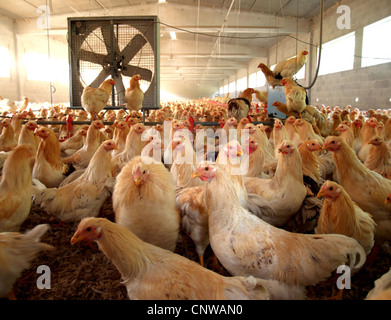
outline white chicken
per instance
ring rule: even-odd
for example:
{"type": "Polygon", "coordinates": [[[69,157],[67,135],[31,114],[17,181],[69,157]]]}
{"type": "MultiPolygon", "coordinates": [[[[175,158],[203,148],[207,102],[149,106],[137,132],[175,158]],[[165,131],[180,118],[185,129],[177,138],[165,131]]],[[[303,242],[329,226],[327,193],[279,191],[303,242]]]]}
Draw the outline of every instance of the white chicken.
{"type": "Polygon", "coordinates": [[[95,88],[88,86],[85,87],[81,96],[81,104],[84,109],[89,112],[92,118],[95,119],[98,117],[99,112],[105,108],[110,97],[112,91],[112,87],[115,83],[114,79],[109,79],[104,81],[98,88],[95,88]]]}
{"type": "Polygon", "coordinates": [[[297,287],[293,289],[276,281],[257,279],[253,277],[224,277],[207,269],[184,257],[142,241],[129,230],[106,219],[98,218],[88,218],[81,221],[76,232],[71,240],[71,245],[80,241],[97,242],[100,249],[114,264],[121,274],[128,293],[128,297],[133,300],[221,300],[236,300],[303,299],[304,291],[297,287]]]}
{"type": "Polygon", "coordinates": [[[111,171],[111,151],[117,148],[113,140],[109,140],[102,143],[92,158],[86,170],[76,179],[63,187],[57,188],[46,188],[43,184],[38,181],[34,180],[35,185],[34,192],[34,202],[47,212],[56,216],[63,221],[79,221],[86,217],[93,216],[97,216],[101,207],[110,194],[110,190],[114,187],[114,182],[111,171]]]}
{"type": "Polygon", "coordinates": [[[275,279],[290,285],[306,286],[315,284],[328,278],[338,266],[347,263],[352,270],[358,269],[364,264],[366,257],[364,250],[356,240],[343,235],[316,235],[292,233],[273,226],[253,215],[240,204],[233,181],[229,175],[223,170],[210,163],[204,163],[199,165],[193,175],[209,182],[206,186],[206,199],[209,210],[209,231],[211,247],[221,263],[232,276],[247,276],[251,275],[264,279],[275,279]]]}
{"type": "Polygon", "coordinates": [[[176,243],[178,236],[180,219],[175,204],[175,186],[174,181],[170,173],[163,163],[155,161],[151,158],[136,156],[124,166],[119,174],[116,178],[113,194],[113,209],[115,213],[115,221],[133,232],[142,240],[170,251],[174,251],[176,247],[176,243]]]}
{"type": "Polygon", "coordinates": [[[140,82],[141,78],[139,74],[135,74],[130,80],[130,87],[126,89],[125,93],[126,105],[126,106],[129,111],[136,110],[136,111],[141,110],[143,101],[144,101],[144,92],[141,90],[139,80],[140,82]]]}
{"type": "Polygon", "coordinates": [[[5,161],[2,173],[2,177],[0,183],[0,232],[13,231],[19,231],[20,226],[27,218],[31,208],[32,184],[32,168],[34,163],[35,151],[31,145],[25,144],[16,147],[10,154],[5,161]]]}

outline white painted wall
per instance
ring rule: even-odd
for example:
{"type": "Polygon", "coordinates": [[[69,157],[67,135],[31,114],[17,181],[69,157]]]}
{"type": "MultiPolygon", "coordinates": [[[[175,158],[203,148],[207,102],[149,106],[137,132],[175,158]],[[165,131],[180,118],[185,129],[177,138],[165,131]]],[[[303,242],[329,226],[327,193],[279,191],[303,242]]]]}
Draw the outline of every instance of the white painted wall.
{"type": "MultiPolygon", "coordinates": [[[[0,46],[8,48],[11,59],[10,72],[10,78],[4,78],[0,77],[0,94],[3,98],[7,98],[11,100],[22,100],[20,95],[17,64],[15,63],[16,59],[17,50],[16,45],[16,38],[14,22],[10,19],[6,17],[0,17],[0,46]]],[[[5,63],[3,62],[0,61],[0,63],[5,63]]]]}

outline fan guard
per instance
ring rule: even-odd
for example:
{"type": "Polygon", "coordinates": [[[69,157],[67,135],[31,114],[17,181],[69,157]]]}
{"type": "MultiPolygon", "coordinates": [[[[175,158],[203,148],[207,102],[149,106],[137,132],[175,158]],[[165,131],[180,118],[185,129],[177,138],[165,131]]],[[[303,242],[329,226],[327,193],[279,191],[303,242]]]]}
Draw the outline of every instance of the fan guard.
{"type": "Polygon", "coordinates": [[[81,93],[86,86],[97,87],[106,79],[111,77],[116,80],[111,97],[108,104],[114,108],[117,106],[124,107],[125,101],[125,88],[129,87],[129,80],[135,74],[140,74],[141,78],[140,85],[145,94],[143,109],[154,109],[159,106],[157,86],[158,82],[157,37],[157,28],[156,17],[126,19],[122,18],[102,18],[96,19],[95,16],[93,20],[85,18],[69,18],[70,49],[71,75],[71,101],[73,106],[81,106],[81,93]]]}

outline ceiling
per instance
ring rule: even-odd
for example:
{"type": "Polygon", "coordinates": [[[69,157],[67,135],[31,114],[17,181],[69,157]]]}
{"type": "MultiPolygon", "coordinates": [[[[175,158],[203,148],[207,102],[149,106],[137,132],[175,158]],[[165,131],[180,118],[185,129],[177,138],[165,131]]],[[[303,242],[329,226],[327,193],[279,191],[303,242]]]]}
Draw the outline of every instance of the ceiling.
{"type": "MultiPolygon", "coordinates": [[[[42,16],[41,6],[49,5],[51,14],[51,34],[66,35],[67,30],[66,17],[89,16],[119,16],[158,15],[160,22],[160,73],[162,81],[204,81],[219,86],[222,80],[235,73],[237,69],[245,68],[253,58],[266,58],[268,54],[267,50],[285,35],[310,32],[310,19],[320,14],[320,0],[169,0],[165,3],[160,3],[156,0],[34,0],[0,0],[0,14],[15,19],[19,26],[17,33],[26,34],[47,33],[34,27],[34,22],[42,16]],[[169,32],[175,30],[177,39],[172,41],[169,32]]],[[[324,9],[326,10],[338,2],[337,0],[324,0],[324,9]]]]}

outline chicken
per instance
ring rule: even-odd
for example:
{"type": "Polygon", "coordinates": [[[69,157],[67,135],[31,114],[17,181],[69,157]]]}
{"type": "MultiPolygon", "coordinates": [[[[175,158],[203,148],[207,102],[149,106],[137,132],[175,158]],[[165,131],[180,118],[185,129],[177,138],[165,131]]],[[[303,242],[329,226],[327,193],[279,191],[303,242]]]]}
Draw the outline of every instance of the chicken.
{"type": "Polygon", "coordinates": [[[289,136],[287,131],[280,119],[276,118],[274,122],[274,126],[272,136],[273,136],[274,152],[274,156],[278,159],[280,154],[278,151],[278,149],[282,142],[289,139],[289,136]]]}
{"type": "Polygon", "coordinates": [[[84,145],[80,149],[70,156],[62,159],[62,162],[72,164],[78,169],[85,168],[88,166],[91,159],[101,144],[102,141],[104,141],[102,132],[99,130],[104,128],[104,123],[100,120],[96,120],[91,123],[88,129],[86,139],[84,145]]]}
{"type": "Polygon", "coordinates": [[[71,245],[84,240],[89,243],[96,241],[100,249],[113,263],[121,274],[130,299],[135,300],[230,300],[238,299],[243,300],[294,299],[303,298],[303,291],[298,288],[293,288],[290,292],[286,292],[289,287],[275,281],[258,279],[251,277],[225,277],[212,271],[202,267],[196,263],[184,257],[145,242],[140,239],[132,232],[122,226],[102,218],[87,218],[80,222],[77,230],[71,240],[71,245]]]}
{"type": "Polygon", "coordinates": [[[121,120],[120,122],[119,120],[115,127],[114,141],[115,141],[119,149],[114,152],[113,151],[113,156],[114,156],[122,152],[125,148],[127,134],[129,133],[130,129],[130,128],[126,122],[121,120]]]}
{"type": "Polygon", "coordinates": [[[386,142],[387,142],[391,141],[391,118],[390,118],[385,122],[384,133],[384,138],[386,142]]]}
{"type": "MultiPolygon", "coordinates": [[[[247,276],[251,275],[264,279],[272,279],[281,281],[289,285],[305,286],[314,285],[330,276],[339,265],[347,263],[352,270],[359,268],[364,264],[366,257],[364,250],[356,240],[343,235],[315,235],[291,233],[271,225],[252,214],[239,203],[232,180],[226,172],[212,164],[204,163],[199,165],[193,175],[208,181],[206,185],[206,199],[209,209],[209,233],[211,247],[221,263],[232,276],[247,276]]],[[[284,147],[283,153],[287,152],[284,147]]]]}
{"type": "Polygon", "coordinates": [[[32,173],[31,173],[35,155],[34,148],[30,145],[19,145],[9,155],[5,161],[2,172],[2,177],[0,183],[0,232],[19,231],[20,226],[27,218],[31,208],[32,184],[32,173]]]}
{"type": "MultiPolygon", "coordinates": [[[[252,209],[252,212],[265,221],[275,226],[283,226],[289,219],[293,215],[298,211],[305,197],[307,192],[303,182],[302,165],[300,154],[296,146],[290,140],[284,140],[279,147],[279,151],[281,155],[278,161],[276,172],[272,179],[262,179],[249,177],[245,178],[245,187],[248,193],[260,195],[266,199],[264,206],[269,207],[267,210],[265,209],[255,212],[252,209]]],[[[260,206],[261,210],[264,207],[260,206]]]]}
{"type": "Polygon", "coordinates": [[[238,141],[241,141],[242,130],[244,130],[245,126],[249,123],[251,122],[247,116],[246,118],[242,118],[239,122],[238,126],[237,127],[237,133],[238,141]]]}
{"type": "Polygon", "coordinates": [[[127,109],[130,111],[134,110],[138,111],[141,110],[143,101],[144,99],[144,92],[141,90],[139,80],[140,82],[141,78],[139,74],[135,74],[130,80],[130,87],[126,89],[125,93],[126,105],[127,109]]]}
{"type": "Polygon", "coordinates": [[[286,130],[288,134],[288,139],[292,141],[295,145],[299,146],[301,142],[301,140],[298,129],[297,128],[295,125],[296,118],[292,116],[290,116],[285,120],[285,124],[284,125],[286,130]]]}
{"type": "Polygon", "coordinates": [[[250,123],[245,126],[246,131],[248,129],[249,136],[255,139],[261,149],[262,148],[264,155],[264,171],[271,176],[273,175],[276,169],[277,164],[277,160],[274,155],[274,151],[265,132],[262,131],[259,127],[254,125],[253,123],[250,123]]]}
{"type": "Polygon", "coordinates": [[[379,136],[373,136],[368,142],[369,145],[371,145],[368,155],[364,164],[367,168],[378,173],[387,179],[391,179],[391,168],[390,153],[384,140],[379,136]]]}
{"type": "Polygon", "coordinates": [[[258,66],[264,74],[267,82],[273,89],[277,86],[282,86],[281,79],[279,79],[275,78],[274,73],[270,70],[268,66],[262,63],[261,62],[258,66]]]}
{"type": "Polygon", "coordinates": [[[242,159],[242,163],[248,163],[248,169],[246,173],[242,173],[247,177],[252,177],[263,178],[266,176],[263,174],[264,162],[264,154],[263,150],[259,145],[259,144],[254,138],[250,137],[243,145],[244,152],[244,156],[242,159]]]}
{"type": "Polygon", "coordinates": [[[154,159],[155,161],[159,162],[163,162],[164,143],[161,139],[155,136],[150,136],[149,141],[146,146],[142,149],[141,156],[142,158],[146,157],[150,157],[154,159]]]}
{"type": "Polygon", "coordinates": [[[296,116],[297,113],[296,112],[288,111],[287,106],[287,105],[283,103],[278,101],[274,101],[272,105],[272,106],[276,107],[279,111],[283,113],[288,117],[292,116],[296,116]]]}
{"type": "Polygon", "coordinates": [[[18,140],[16,138],[15,140],[14,130],[9,119],[5,117],[5,119],[1,121],[0,125],[2,129],[0,137],[0,151],[4,151],[6,152],[11,151],[15,146],[16,148],[18,140]]]}
{"type": "Polygon", "coordinates": [[[369,292],[366,297],[365,300],[391,300],[391,269],[386,273],[384,274],[378,279],[375,282],[374,288],[370,291],[369,292]]]}
{"type": "Polygon", "coordinates": [[[335,128],[335,130],[339,132],[342,139],[352,148],[354,147],[354,135],[353,131],[350,126],[342,123],[335,128]]]}
{"type": "Polygon", "coordinates": [[[18,141],[20,132],[21,132],[23,126],[22,119],[25,119],[27,116],[27,112],[18,112],[14,114],[11,119],[11,126],[13,127],[14,131],[14,137],[16,141],[18,141]]]}
{"type": "Polygon", "coordinates": [[[15,101],[11,100],[7,98],[4,99],[0,97],[0,110],[2,111],[6,111],[10,113],[14,113],[17,112],[18,107],[16,106],[15,101]]]}
{"type": "Polygon", "coordinates": [[[113,193],[113,209],[115,213],[115,222],[127,228],[144,241],[160,247],[167,250],[174,251],[176,247],[176,242],[178,237],[180,218],[175,205],[175,186],[174,181],[170,173],[165,167],[163,163],[155,161],[151,158],[141,158],[141,156],[137,156],[125,165],[117,177],[113,193]]]}
{"type": "Polygon", "coordinates": [[[145,126],[141,123],[139,123],[131,127],[126,137],[125,147],[123,151],[112,158],[112,164],[115,169],[115,176],[121,171],[124,165],[136,156],[140,156],[145,143],[142,139],[142,135],[145,130],[145,126]]]}
{"type": "Polygon", "coordinates": [[[26,97],[24,97],[23,100],[23,104],[20,106],[19,111],[25,111],[27,108],[29,103],[29,99],[26,97]]]}
{"type": "Polygon", "coordinates": [[[296,112],[300,115],[298,116],[301,117],[301,113],[305,110],[307,104],[306,103],[306,90],[302,87],[298,85],[296,85],[294,81],[290,79],[284,78],[281,81],[284,87],[284,90],[286,98],[286,104],[288,112],[296,112]]]}
{"type": "Polygon", "coordinates": [[[11,293],[12,287],[17,279],[19,278],[24,270],[29,268],[31,262],[41,250],[49,250],[54,249],[52,246],[45,243],[40,242],[41,237],[46,233],[50,226],[46,224],[40,224],[23,234],[16,232],[4,232],[0,233],[0,299],[6,297],[11,293]]]}
{"type": "Polygon", "coordinates": [[[259,101],[260,102],[266,104],[268,103],[268,92],[266,91],[262,91],[262,92],[258,90],[254,90],[255,95],[256,97],[259,101]]]}
{"type": "Polygon", "coordinates": [[[40,138],[34,134],[34,132],[37,128],[38,126],[36,122],[31,120],[26,123],[23,126],[18,139],[18,145],[24,144],[28,144],[32,145],[36,153],[40,142],[40,138]]]}
{"type": "Polygon", "coordinates": [[[375,232],[375,241],[380,244],[385,241],[391,239],[391,207],[387,206],[384,200],[391,191],[391,181],[383,177],[377,173],[365,167],[363,163],[358,158],[352,149],[339,137],[329,136],[325,142],[323,148],[332,152],[333,160],[336,166],[339,182],[344,188],[351,198],[362,210],[371,214],[377,225],[375,232]]]}
{"type": "Polygon", "coordinates": [[[172,143],[172,147],[173,161],[171,166],[170,171],[173,177],[176,187],[183,188],[187,188],[201,184],[191,178],[191,176],[196,167],[197,160],[197,156],[190,141],[188,137],[184,136],[185,137],[174,137],[172,143]]]}
{"type": "Polygon", "coordinates": [[[317,196],[320,197],[324,197],[324,204],[319,216],[317,225],[315,229],[315,233],[320,234],[342,234],[355,239],[360,243],[368,256],[374,245],[374,234],[376,225],[370,214],[364,211],[352,201],[345,189],[340,185],[335,182],[327,180],[322,186],[317,196]]]}
{"type": "Polygon", "coordinates": [[[54,215],[62,221],[79,221],[86,217],[97,217],[100,209],[105,201],[110,195],[110,191],[114,185],[114,178],[112,178],[111,157],[111,151],[118,147],[113,140],[108,140],[103,142],[94,155],[85,171],[76,179],[70,183],[60,188],[46,188],[43,184],[38,181],[34,181],[36,186],[33,191],[34,203],[50,214],[54,215]]]}
{"type": "Polygon", "coordinates": [[[322,147],[318,141],[314,140],[305,140],[299,148],[299,152],[301,156],[302,160],[302,164],[303,180],[305,185],[310,189],[310,193],[317,194],[323,182],[320,169],[318,158],[314,153],[322,149],[322,147]]]}
{"type": "Polygon", "coordinates": [[[83,91],[81,97],[81,104],[84,110],[90,113],[90,114],[93,119],[97,119],[99,112],[105,108],[110,97],[112,91],[112,87],[115,83],[114,79],[109,79],[104,81],[98,88],[93,88],[89,86],[86,86],[83,91]]]}
{"type": "Polygon", "coordinates": [[[368,143],[371,138],[376,135],[376,127],[378,123],[376,119],[376,118],[373,117],[366,120],[361,129],[361,147],[357,154],[358,157],[364,164],[368,156],[369,151],[371,147],[372,146],[368,143]]]}
{"type": "Polygon", "coordinates": [[[352,128],[354,136],[353,148],[356,153],[358,153],[362,145],[362,141],[361,128],[363,124],[364,123],[360,120],[362,119],[355,119],[352,123],[352,128]]]}
{"type": "Polygon", "coordinates": [[[247,89],[243,91],[239,98],[235,98],[231,99],[228,103],[228,116],[229,118],[234,117],[239,122],[242,118],[247,117],[250,110],[252,99],[252,94],[255,93],[254,89],[252,88],[247,88],[247,89]]]}
{"type": "Polygon", "coordinates": [[[323,138],[314,132],[312,125],[308,122],[302,119],[296,119],[295,122],[295,126],[297,129],[298,133],[300,137],[300,142],[302,143],[307,140],[315,140],[322,144],[324,140],[323,138]]]}
{"type": "MultiPolygon", "coordinates": [[[[204,265],[204,253],[209,243],[208,224],[208,207],[205,201],[205,194],[204,182],[201,181],[201,184],[196,182],[188,183],[188,188],[179,188],[177,193],[176,204],[181,216],[181,226],[194,242],[201,266],[204,265]]],[[[243,168],[241,167],[240,158],[242,150],[238,142],[234,140],[224,145],[215,162],[229,172],[235,180],[236,191],[242,205],[247,207],[247,193],[244,187],[244,183],[242,175],[243,168]]]]}
{"type": "Polygon", "coordinates": [[[236,119],[237,118],[231,117],[226,120],[222,129],[224,131],[225,131],[226,138],[225,139],[226,141],[237,140],[237,134],[238,120],[236,119]]]}
{"type": "Polygon", "coordinates": [[[42,126],[36,129],[36,133],[41,139],[38,149],[33,169],[32,175],[33,179],[36,179],[43,183],[47,187],[58,187],[62,180],[71,173],[75,171],[75,167],[72,165],[63,163],[60,154],[60,144],[53,130],[42,126]]]}
{"type": "Polygon", "coordinates": [[[383,122],[380,121],[380,123],[379,121],[376,127],[376,135],[381,136],[379,137],[384,137],[385,133],[384,129],[384,125],[383,122]]]}
{"type": "Polygon", "coordinates": [[[60,142],[60,149],[63,155],[67,155],[69,156],[73,154],[77,151],[82,148],[86,141],[86,139],[89,127],[88,125],[84,125],[86,126],[81,126],[76,132],[74,135],[64,141],[60,142]]]}
{"type": "Polygon", "coordinates": [[[308,51],[304,50],[301,50],[297,55],[297,56],[280,62],[278,63],[277,64],[273,70],[274,77],[278,79],[286,78],[290,79],[304,66],[307,61],[307,59],[308,51]]]}

